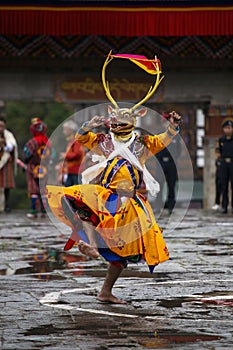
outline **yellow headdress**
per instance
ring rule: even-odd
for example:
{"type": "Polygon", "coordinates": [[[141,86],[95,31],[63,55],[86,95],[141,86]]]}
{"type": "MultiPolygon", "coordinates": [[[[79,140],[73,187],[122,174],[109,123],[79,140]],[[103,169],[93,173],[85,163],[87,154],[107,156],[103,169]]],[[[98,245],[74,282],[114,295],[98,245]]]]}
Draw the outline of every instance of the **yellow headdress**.
{"type": "Polygon", "coordinates": [[[155,92],[164,76],[160,77],[162,72],[160,60],[156,57],[153,59],[148,59],[144,56],[127,54],[118,54],[112,55],[110,51],[104,63],[102,70],[102,80],[106,95],[109,100],[114,106],[116,108],[109,107],[109,113],[111,121],[114,125],[118,124],[118,129],[114,131],[118,133],[123,133],[132,132],[132,131],[136,124],[136,117],[140,117],[145,116],[147,112],[146,108],[139,110],[136,109],[149,99],[155,92]],[[106,80],[105,74],[107,65],[115,58],[121,58],[130,60],[132,62],[148,73],[157,76],[154,85],[155,86],[151,86],[145,97],[137,103],[131,108],[119,108],[117,103],[112,96],[110,91],[109,84],[106,80]]]}

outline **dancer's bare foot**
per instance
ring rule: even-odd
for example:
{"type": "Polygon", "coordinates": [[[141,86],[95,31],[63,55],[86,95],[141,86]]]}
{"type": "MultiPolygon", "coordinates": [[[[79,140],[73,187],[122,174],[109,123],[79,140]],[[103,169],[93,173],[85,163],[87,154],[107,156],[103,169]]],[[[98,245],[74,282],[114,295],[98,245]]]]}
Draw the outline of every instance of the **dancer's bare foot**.
{"type": "Polygon", "coordinates": [[[97,249],[98,248],[96,248],[85,242],[81,240],[78,243],[78,247],[80,252],[83,254],[95,259],[99,257],[100,255],[97,249]]]}
{"type": "Polygon", "coordinates": [[[123,300],[119,299],[111,294],[112,295],[106,296],[108,295],[104,296],[100,294],[99,294],[97,298],[97,300],[104,303],[117,304],[127,304],[127,302],[123,300]]]}

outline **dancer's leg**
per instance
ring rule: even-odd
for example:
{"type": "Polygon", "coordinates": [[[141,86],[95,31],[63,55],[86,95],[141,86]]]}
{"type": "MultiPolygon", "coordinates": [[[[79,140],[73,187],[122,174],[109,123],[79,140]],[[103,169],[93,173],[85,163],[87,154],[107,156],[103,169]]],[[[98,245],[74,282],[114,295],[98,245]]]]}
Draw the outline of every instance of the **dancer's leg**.
{"type": "Polygon", "coordinates": [[[82,253],[93,258],[98,258],[100,254],[99,254],[96,241],[94,226],[93,226],[88,222],[83,221],[83,228],[89,241],[89,244],[81,240],[79,241],[78,246],[79,249],[81,253],[82,253]]]}
{"type": "Polygon", "coordinates": [[[81,221],[80,218],[75,209],[72,201],[73,199],[66,196],[63,196],[61,201],[64,212],[74,227],[76,232],[82,227],[85,231],[86,234],[89,241],[89,244],[83,241],[84,240],[79,240],[78,245],[78,247],[81,253],[85,255],[89,256],[93,258],[98,258],[99,254],[95,238],[95,233],[94,226],[89,222],[81,221]]]}
{"type": "Polygon", "coordinates": [[[104,283],[100,292],[97,298],[99,301],[103,302],[107,302],[117,304],[126,304],[127,302],[123,300],[119,299],[112,294],[112,289],[116,281],[120,275],[124,267],[120,263],[116,264],[110,263],[107,272],[104,283]]]}

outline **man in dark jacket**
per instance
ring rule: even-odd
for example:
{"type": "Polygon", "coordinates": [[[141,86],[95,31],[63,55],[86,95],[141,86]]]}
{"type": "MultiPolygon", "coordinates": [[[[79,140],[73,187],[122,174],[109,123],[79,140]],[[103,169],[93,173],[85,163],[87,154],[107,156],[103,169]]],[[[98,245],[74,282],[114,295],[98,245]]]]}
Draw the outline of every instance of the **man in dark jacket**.
{"type": "Polygon", "coordinates": [[[178,157],[180,153],[180,135],[174,137],[170,145],[156,155],[157,160],[159,161],[159,165],[156,172],[156,177],[160,185],[160,191],[156,199],[156,210],[159,211],[163,208],[163,200],[162,198],[163,194],[163,189],[166,181],[167,186],[167,190],[166,199],[164,206],[168,211],[170,215],[175,205],[176,197],[177,170],[177,167],[175,161],[178,157]]]}
{"type": "Polygon", "coordinates": [[[222,214],[226,214],[228,210],[229,199],[228,196],[229,187],[229,183],[231,183],[231,199],[232,213],[233,211],[233,119],[227,118],[222,122],[223,135],[219,138],[217,147],[216,151],[220,154],[220,162],[221,160],[220,169],[220,180],[222,192],[222,214]]]}

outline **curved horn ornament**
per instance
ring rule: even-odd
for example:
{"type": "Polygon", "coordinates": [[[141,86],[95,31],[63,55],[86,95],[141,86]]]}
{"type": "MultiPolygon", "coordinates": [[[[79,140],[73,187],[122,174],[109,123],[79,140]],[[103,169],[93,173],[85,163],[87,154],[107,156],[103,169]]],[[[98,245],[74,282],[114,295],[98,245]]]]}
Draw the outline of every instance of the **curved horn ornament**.
{"type": "MultiPolygon", "coordinates": [[[[151,74],[156,75],[156,79],[154,85],[150,86],[149,90],[143,99],[137,103],[131,108],[127,110],[131,116],[135,110],[141,105],[149,99],[154,94],[158,87],[164,77],[165,76],[161,76],[161,71],[160,62],[155,55],[155,60],[149,60],[144,56],[139,56],[124,54],[120,54],[112,55],[112,51],[110,51],[103,65],[102,72],[102,81],[105,92],[108,99],[115,107],[119,114],[120,109],[117,103],[112,96],[110,90],[109,84],[106,80],[106,69],[109,63],[115,58],[125,58],[130,60],[148,73],[151,74]],[[149,66],[146,65],[149,64],[149,66]]],[[[140,118],[146,114],[140,113],[136,113],[140,118]]]]}
{"type": "Polygon", "coordinates": [[[105,90],[106,95],[110,102],[117,108],[119,108],[116,102],[111,95],[108,81],[106,81],[106,76],[105,74],[107,65],[113,60],[113,57],[111,57],[111,52],[113,51],[110,51],[104,63],[102,70],[102,80],[103,86],[105,90]]]}

